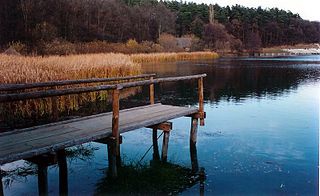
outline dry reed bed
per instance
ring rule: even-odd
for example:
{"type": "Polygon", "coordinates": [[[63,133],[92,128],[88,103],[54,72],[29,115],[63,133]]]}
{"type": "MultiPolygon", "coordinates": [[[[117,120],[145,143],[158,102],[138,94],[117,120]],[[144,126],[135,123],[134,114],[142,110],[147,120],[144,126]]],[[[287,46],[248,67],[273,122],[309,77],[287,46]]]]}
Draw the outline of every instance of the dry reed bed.
{"type": "MultiPolygon", "coordinates": [[[[184,52],[179,53],[164,53],[138,54],[130,55],[110,53],[61,56],[36,57],[16,56],[11,56],[0,54],[0,84],[11,83],[27,83],[77,79],[115,77],[136,75],[141,73],[141,67],[139,63],[150,62],[176,61],[181,60],[208,59],[218,58],[218,54],[213,52],[194,52],[190,53],[184,52]]],[[[28,100],[28,101],[0,104],[0,126],[2,121],[13,123],[12,119],[27,119],[32,117],[36,120],[41,117],[50,117],[53,111],[52,108],[54,107],[51,98],[44,98],[46,99],[28,100]]],[[[58,111],[61,113],[68,113],[79,109],[79,107],[85,103],[94,102],[98,100],[107,100],[109,96],[107,92],[94,92],[77,95],[62,96],[58,98],[58,111]]],[[[129,89],[121,95],[126,96],[135,94],[138,89],[129,89]]],[[[78,86],[86,86],[91,84],[75,85],[78,86]]]]}
{"type": "Polygon", "coordinates": [[[213,52],[180,52],[178,53],[160,53],[140,54],[132,54],[131,57],[132,60],[137,63],[143,63],[158,62],[171,61],[188,60],[207,59],[214,59],[219,57],[219,55],[217,53],[213,52]]]}
{"type": "MultiPolygon", "coordinates": [[[[133,62],[128,55],[108,53],[110,54],[71,55],[67,56],[31,57],[0,55],[0,84],[9,83],[26,83],[76,79],[95,78],[118,77],[123,76],[136,75],[141,73],[141,66],[138,64],[133,62]]],[[[5,120],[9,113],[18,118],[34,117],[49,116],[52,112],[52,103],[50,98],[33,100],[23,102],[18,102],[0,105],[0,119],[5,120]]],[[[58,98],[58,110],[61,112],[67,112],[73,110],[77,110],[81,104],[98,100],[103,100],[107,99],[107,92],[94,92],[78,95],[63,96],[58,98]]],[[[81,87],[85,85],[77,85],[81,87]]]]}

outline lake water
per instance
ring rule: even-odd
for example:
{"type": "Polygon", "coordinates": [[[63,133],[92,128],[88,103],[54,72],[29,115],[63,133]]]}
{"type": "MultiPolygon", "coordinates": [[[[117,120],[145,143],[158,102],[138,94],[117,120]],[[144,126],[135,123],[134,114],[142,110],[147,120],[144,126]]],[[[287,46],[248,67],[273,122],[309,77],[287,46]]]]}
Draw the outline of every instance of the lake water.
{"type": "MultiPolygon", "coordinates": [[[[204,168],[207,176],[204,189],[206,195],[318,195],[319,116],[320,82],[320,56],[304,56],[302,57],[274,58],[222,58],[212,61],[200,61],[153,64],[143,65],[144,73],[157,73],[158,77],[163,76],[191,75],[201,73],[207,73],[204,83],[205,109],[207,116],[204,127],[199,127],[197,147],[199,166],[204,168]]],[[[92,195],[97,193],[106,172],[108,166],[106,145],[91,143],[84,146],[94,150],[90,156],[68,157],[69,195],[92,195]]],[[[190,117],[173,120],[173,130],[170,137],[168,158],[170,162],[191,169],[189,150],[190,117]]],[[[169,104],[184,106],[197,106],[197,100],[196,81],[155,85],[156,101],[169,104]]],[[[125,163],[138,163],[152,143],[150,130],[145,128],[134,132],[125,133],[121,147],[122,157],[125,163]]],[[[4,178],[5,184],[4,195],[32,195],[37,194],[37,175],[30,172],[21,176],[17,171],[13,175],[4,178]]],[[[49,183],[49,195],[59,195],[58,166],[50,166],[48,173],[49,183]]],[[[17,167],[34,168],[23,161],[13,163],[2,166],[5,171],[17,167]]],[[[199,194],[199,184],[184,189],[180,194],[185,195],[194,195],[199,194]]],[[[137,102],[145,100],[148,93],[147,88],[129,99],[137,102]]],[[[151,150],[141,162],[147,165],[152,157],[151,150]]]]}

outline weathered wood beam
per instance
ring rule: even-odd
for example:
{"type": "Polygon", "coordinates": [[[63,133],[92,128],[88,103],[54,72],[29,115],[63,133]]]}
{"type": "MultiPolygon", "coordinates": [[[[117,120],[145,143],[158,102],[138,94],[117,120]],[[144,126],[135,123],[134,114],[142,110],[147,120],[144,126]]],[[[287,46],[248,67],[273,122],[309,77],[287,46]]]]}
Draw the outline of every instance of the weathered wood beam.
{"type": "Polygon", "coordinates": [[[128,88],[133,87],[142,86],[159,83],[168,82],[172,82],[186,80],[197,79],[201,78],[206,77],[206,74],[201,74],[199,75],[185,76],[177,77],[159,78],[152,81],[150,80],[145,80],[125,83],[109,85],[104,85],[88,87],[83,87],[70,89],[54,90],[41,91],[33,92],[20,93],[4,94],[0,94],[0,102],[6,102],[22,100],[30,99],[43,98],[57,96],[73,94],[78,94],[82,93],[98,91],[116,89],[128,88]]]}
{"type": "Polygon", "coordinates": [[[169,141],[170,131],[164,131],[163,134],[164,132],[163,137],[163,141],[162,150],[161,159],[163,162],[167,162],[168,146],[169,141]]]}
{"type": "Polygon", "coordinates": [[[199,112],[189,115],[187,115],[187,117],[196,118],[200,119],[203,118],[205,119],[206,117],[206,112],[201,113],[203,112],[199,112]]]}
{"type": "Polygon", "coordinates": [[[113,110],[112,119],[112,136],[116,139],[115,143],[115,154],[117,161],[117,166],[120,166],[121,164],[120,151],[120,142],[119,121],[119,112],[120,108],[119,105],[120,93],[120,89],[115,89],[114,91],[113,89],[112,100],[112,112],[113,110]]]}
{"type": "Polygon", "coordinates": [[[198,118],[192,118],[191,121],[190,138],[190,157],[191,161],[192,171],[194,173],[198,172],[198,167],[197,150],[196,146],[197,140],[198,122],[198,118]]]}
{"type": "Polygon", "coordinates": [[[115,85],[104,85],[88,87],[74,88],[70,89],[52,90],[41,91],[33,92],[18,93],[8,94],[0,94],[0,102],[6,102],[24,100],[31,99],[44,98],[49,97],[66,95],[75,94],[98,91],[116,89],[117,85],[113,84],[115,85]]]}
{"type": "MultiPolygon", "coordinates": [[[[158,140],[157,131],[160,130],[164,131],[165,132],[170,132],[172,129],[172,122],[165,122],[157,124],[147,127],[150,128],[154,131],[152,132],[153,150],[153,160],[157,160],[156,161],[160,160],[159,149],[158,144],[158,140]]],[[[168,155],[165,155],[167,151],[167,149],[164,149],[165,148],[169,148],[165,146],[166,147],[162,148],[163,150],[162,153],[162,157],[166,157],[168,155]]],[[[168,140],[164,138],[164,142],[167,143],[168,141],[168,140]]],[[[167,136],[165,137],[170,137],[168,136],[167,136]]]]}
{"type": "Polygon", "coordinates": [[[107,145],[108,155],[108,164],[109,176],[110,174],[112,178],[116,178],[118,176],[117,167],[117,159],[115,155],[116,153],[116,140],[113,140],[113,142],[109,142],[107,145]]]}
{"type": "Polygon", "coordinates": [[[112,177],[117,177],[117,167],[121,166],[120,148],[120,144],[119,121],[119,105],[120,89],[114,89],[112,95],[112,138],[114,138],[114,140],[108,143],[108,152],[109,170],[111,173],[112,177]]]}
{"type": "Polygon", "coordinates": [[[159,130],[155,127],[153,127],[152,139],[153,143],[153,160],[158,161],[160,160],[159,150],[158,143],[158,139],[157,130],[159,130]]]}
{"type": "MultiPolygon", "coordinates": [[[[198,79],[198,90],[199,106],[199,113],[203,114],[204,112],[204,100],[203,85],[203,77],[202,77],[198,79]]],[[[204,117],[200,118],[200,126],[204,126],[204,118],[202,118],[204,117]]]]}
{"type": "MultiPolygon", "coordinates": [[[[154,96],[154,84],[153,83],[150,84],[149,89],[149,94],[150,100],[150,104],[154,104],[155,103],[154,96]]],[[[153,80],[155,78],[151,77],[150,76],[150,81],[152,82],[153,80]]]]}
{"type": "Polygon", "coordinates": [[[125,83],[117,84],[123,88],[127,88],[139,86],[143,86],[153,84],[168,82],[173,82],[187,80],[197,79],[201,78],[206,77],[206,74],[201,74],[197,75],[185,76],[175,77],[159,78],[152,80],[154,81],[146,80],[138,81],[125,83]]]}
{"type": "Polygon", "coordinates": [[[140,74],[142,75],[130,76],[121,77],[101,78],[84,79],[76,80],[71,80],[55,81],[36,83],[14,84],[1,84],[0,87],[0,91],[9,91],[20,90],[36,88],[49,87],[63,86],[67,85],[82,84],[94,83],[105,82],[119,81],[126,80],[134,79],[147,78],[155,76],[157,74],[140,74]]]}
{"type": "Polygon", "coordinates": [[[153,129],[161,130],[166,132],[171,131],[173,126],[172,127],[172,122],[165,122],[157,124],[147,127],[153,129]]]}

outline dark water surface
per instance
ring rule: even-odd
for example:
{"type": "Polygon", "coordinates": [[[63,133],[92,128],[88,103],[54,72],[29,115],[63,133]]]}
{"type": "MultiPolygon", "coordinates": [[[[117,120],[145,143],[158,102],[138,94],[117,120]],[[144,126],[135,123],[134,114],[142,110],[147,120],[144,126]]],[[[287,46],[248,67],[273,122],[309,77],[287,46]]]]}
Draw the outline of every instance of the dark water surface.
{"type": "MultiPolygon", "coordinates": [[[[167,76],[188,75],[200,73],[207,73],[207,77],[204,82],[205,92],[205,110],[207,114],[205,127],[199,127],[197,148],[199,165],[204,168],[207,176],[205,184],[205,195],[212,195],[318,195],[318,167],[319,119],[320,56],[304,57],[274,58],[223,58],[213,61],[201,61],[166,63],[142,66],[145,73],[156,73],[160,76],[167,76]]],[[[101,187],[109,185],[103,183],[108,165],[106,145],[91,143],[84,146],[90,150],[82,156],[68,157],[69,195],[91,195],[100,193],[101,187]]],[[[173,120],[173,130],[170,137],[169,148],[169,162],[190,169],[189,144],[190,117],[173,120]]],[[[156,100],[169,104],[185,106],[197,106],[197,99],[196,83],[191,81],[156,85],[156,100]]],[[[26,162],[19,161],[14,163],[1,166],[6,171],[22,166],[29,168],[26,172],[20,170],[5,178],[5,195],[37,195],[37,175],[33,173],[32,166],[28,166],[26,162]]],[[[133,132],[125,133],[121,149],[122,157],[126,163],[137,163],[151,145],[151,131],[147,129],[140,129],[133,132]]],[[[49,195],[59,195],[58,166],[50,166],[48,173],[49,183],[49,195]]],[[[199,184],[183,189],[181,195],[199,195],[199,184]]],[[[139,101],[145,99],[148,92],[147,87],[130,99],[139,101]]],[[[152,156],[150,151],[141,163],[148,164],[152,156]]]]}

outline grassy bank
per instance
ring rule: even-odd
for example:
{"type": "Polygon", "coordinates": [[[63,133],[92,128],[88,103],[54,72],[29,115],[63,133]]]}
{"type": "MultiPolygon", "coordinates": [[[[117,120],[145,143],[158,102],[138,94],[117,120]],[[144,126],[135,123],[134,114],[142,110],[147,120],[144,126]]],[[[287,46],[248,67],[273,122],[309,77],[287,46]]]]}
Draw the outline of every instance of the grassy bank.
{"type": "MultiPolygon", "coordinates": [[[[92,78],[103,78],[136,75],[142,73],[140,63],[147,62],[156,62],[184,60],[203,59],[213,59],[219,56],[213,52],[183,52],[181,53],[161,53],[139,54],[130,55],[124,54],[107,53],[95,54],[72,55],[64,56],[50,56],[44,57],[34,56],[8,55],[0,54],[0,84],[13,83],[27,83],[42,82],[62,80],[68,80],[92,78]]],[[[1,130],[1,123],[5,122],[6,125],[13,126],[31,122],[37,123],[41,119],[50,119],[53,113],[53,103],[51,98],[29,100],[21,102],[6,103],[0,104],[0,132],[1,130]]],[[[109,100],[110,94],[104,91],[98,92],[85,93],[78,95],[71,95],[58,97],[58,110],[61,115],[70,115],[82,108],[89,107],[89,103],[103,102],[105,106],[105,100],[109,100]]],[[[138,89],[127,89],[122,92],[122,97],[129,96],[136,93],[138,89]]],[[[73,87],[88,86],[93,84],[74,85],[73,87]]]]}
{"type": "Polygon", "coordinates": [[[110,54],[100,54],[80,55],[60,56],[38,57],[13,56],[5,55],[0,55],[0,65],[1,69],[0,76],[0,83],[21,83],[40,82],[56,80],[78,79],[89,78],[112,77],[134,75],[141,73],[141,68],[138,63],[134,63],[128,55],[108,53],[110,54]]]}
{"type": "MultiPolygon", "coordinates": [[[[136,75],[141,73],[141,66],[138,64],[133,62],[128,55],[108,53],[110,54],[71,55],[66,56],[32,57],[0,55],[0,66],[1,70],[0,75],[0,84],[11,83],[26,83],[76,79],[93,78],[114,77],[136,75]]],[[[27,101],[0,104],[0,125],[2,120],[3,121],[10,126],[16,124],[15,120],[32,121],[31,118],[36,122],[42,118],[49,118],[52,113],[52,101],[49,97],[44,99],[29,100],[27,101]]],[[[69,112],[78,110],[80,106],[92,102],[106,100],[108,96],[108,92],[93,92],[76,95],[62,96],[58,98],[58,108],[59,112],[68,114],[69,112]]],[[[91,84],[85,84],[83,85],[76,85],[79,86],[87,86],[91,84]]],[[[128,92],[123,93],[128,95],[128,92]]]]}
{"type": "Polygon", "coordinates": [[[132,54],[131,57],[132,60],[137,63],[160,62],[169,61],[189,60],[204,59],[214,59],[219,57],[219,55],[217,53],[213,52],[180,52],[178,53],[160,53],[140,54],[132,54]]]}

